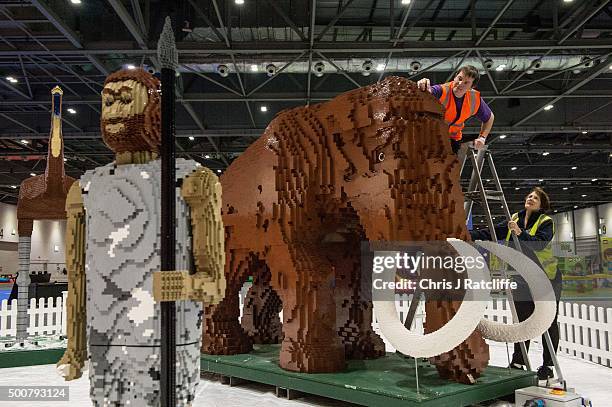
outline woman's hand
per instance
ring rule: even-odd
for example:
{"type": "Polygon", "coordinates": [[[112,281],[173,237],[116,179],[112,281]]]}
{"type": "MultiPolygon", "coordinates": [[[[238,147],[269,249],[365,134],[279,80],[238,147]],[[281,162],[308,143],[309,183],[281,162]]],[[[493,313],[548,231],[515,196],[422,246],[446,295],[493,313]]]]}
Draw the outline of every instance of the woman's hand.
{"type": "Polygon", "coordinates": [[[512,231],[512,233],[518,236],[519,235],[523,232],[522,231],[519,227],[516,221],[510,221],[508,224],[508,229],[512,231]]]}

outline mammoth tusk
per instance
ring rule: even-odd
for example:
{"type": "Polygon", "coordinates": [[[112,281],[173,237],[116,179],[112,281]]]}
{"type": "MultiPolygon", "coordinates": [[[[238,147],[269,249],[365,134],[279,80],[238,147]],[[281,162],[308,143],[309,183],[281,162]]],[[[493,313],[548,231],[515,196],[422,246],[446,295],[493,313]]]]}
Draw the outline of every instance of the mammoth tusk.
{"type": "Polygon", "coordinates": [[[476,243],[509,264],[524,278],[528,285],[535,305],[532,315],[523,322],[511,324],[506,324],[489,320],[483,318],[480,322],[477,329],[485,338],[501,342],[520,342],[532,339],[541,335],[551,326],[556,314],[556,305],[554,292],[551,283],[542,269],[533,261],[525,255],[509,247],[494,242],[476,241],[476,243]]]}
{"type": "MultiPolygon", "coordinates": [[[[379,327],[382,333],[397,350],[406,355],[416,357],[433,357],[452,350],[467,338],[475,329],[485,311],[489,294],[488,290],[473,290],[469,289],[466,293],[458,311],[443,327],[429,334],[421,335],[410,332],[399,319],[394,301],[373,301],[374,313],[378,321],[379,327]]],[[[477,250],[469,244],[457,239],[448,239],[448,241],[461,256],[469,256],[476,257],[480,256],[477,250]]],[[[483,269],[473,268],[467,268],[467,277],[475,281],[489,281],[488,273],[483,269]]]]}

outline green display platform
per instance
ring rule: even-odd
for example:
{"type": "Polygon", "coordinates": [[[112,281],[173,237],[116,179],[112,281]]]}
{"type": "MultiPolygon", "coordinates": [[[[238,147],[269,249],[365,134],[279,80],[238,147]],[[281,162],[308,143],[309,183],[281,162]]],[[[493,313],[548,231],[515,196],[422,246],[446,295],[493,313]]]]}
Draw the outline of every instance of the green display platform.
{"type": "Polygon", "coordinates": [[[511,394],[517,389],[537,384],[534,373],[495,367],[488,367],[475,385],[465,385],[451,382],[438,378],[437,371],[432,365],[422,362],[419,366],[419,390],[417,394],[416,387],[414,359],[406,359],[395,354],[388,353],[386,357],[374,360],[350,360],[346,371],[332,374],[305,374],[285,371],[278,366],[279,345],[259,345],[252,353],[227,356],[201,354],[201,370],[204,371],[271,385],[284,389],[289,389],[304,393],[317,395],[361,405],[390,407],[397,406],[452,406],[461,407],[511,394]]]}
{"type": "Polygon", "coordinates": [[[65,348],[56,348],[54,349],[30,350],[4,352],[0,351],[0,368],[5,368],[27,366],[50,364],[56,364],[65,352],[65,348]]]}

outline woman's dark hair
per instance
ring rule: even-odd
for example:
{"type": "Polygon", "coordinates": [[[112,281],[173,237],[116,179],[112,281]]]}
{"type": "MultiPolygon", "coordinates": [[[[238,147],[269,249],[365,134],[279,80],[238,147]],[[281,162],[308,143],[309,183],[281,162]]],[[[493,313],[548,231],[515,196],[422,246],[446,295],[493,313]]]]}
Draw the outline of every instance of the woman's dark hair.
{"type": "Polygon", "coordinates": [[[540,200],[541,205],[541,209],[545,211],[549,211],[551,209],[550,200],[548,194],[540,187],[535,187],[529,192],[532,193],[536,193],[538,196],[540,200]]]}

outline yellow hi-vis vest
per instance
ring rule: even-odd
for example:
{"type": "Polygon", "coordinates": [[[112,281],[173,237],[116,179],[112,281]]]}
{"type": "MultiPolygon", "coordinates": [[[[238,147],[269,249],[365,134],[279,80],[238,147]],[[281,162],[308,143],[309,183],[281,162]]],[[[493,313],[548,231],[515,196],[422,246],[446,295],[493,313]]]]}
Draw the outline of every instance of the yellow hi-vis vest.
{"type": "MultiPolygon", "coordinates": [[[[550,242],[549,242],[544,249],[538,251],[534,250],[534,251],[544,270],[549,279],[554,279],[557,271],[557,260],[553,253],[552,246],[550,242]]],[[[539,225],[548,220],[553,220],[548,216],[542,213],[528,232],[530,236],[535,236],[539,225]]],[[[509,229],[505,240],[509,243],[511,235],[511,230],[509,229]]],[[[512,221],[518,221],[518,213],[514,213],[512,216],[512,221]]],[[[554,234],[554,222],[553,224],[553,236],[554,234]]]]}

